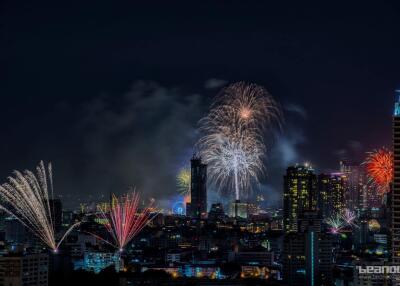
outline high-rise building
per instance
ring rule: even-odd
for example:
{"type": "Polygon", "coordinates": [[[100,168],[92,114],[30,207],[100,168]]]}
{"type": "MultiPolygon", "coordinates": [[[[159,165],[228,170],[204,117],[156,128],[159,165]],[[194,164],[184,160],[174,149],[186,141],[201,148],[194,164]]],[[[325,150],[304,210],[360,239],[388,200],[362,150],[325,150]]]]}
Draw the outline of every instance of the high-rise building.
{"type": "Polygon", "coordinates": [[[318,193],[317,191],[318,208],[324,218],[330,217],[330,216],[342,213],[345,207],[345,190],[347,179],[347,177],[341,173],[332,173],[330,174],[320,174],[318,177],[318,193]]]}
{"type": "Polygon", "coordinates": [[[391,229],[392,258],[393,264],[398,265],[400,264],[400,90],[396,90],[396,99],[393,118],[393,142],[394,164],[394,176],[392,188],[392,209],[391,214],[392,218],[391,229]]]}
{"type": "Polygon", "coordinates": [[[333,246],[334,238],[329,234],[321,233],[321,219],[318,211],[307,211],[298,219],[299,229],[299,233],[286,233],[284,237],[282,258],[283,266],[283,278],[288,285],[329,285],[332,280],[333,254],[333,246]]]}
{"type": "Polygon", "coordinates": [[[25,285],[46,286],[48,285],[48,279],[49,259],[47,254],[30,254],[28,255],[10,256],[6,256],[0,257],[0,285],[6,285],[21,286],[25,285]]]}
{"type": "Polygon", "coordinates": [[[200,157],[193,156],[191,160],[191,202],[187,204],[186,211],[188,216],[196,218],[203,218],[207,216],[207,191],[206,187],[207,181],[207,165],[202,162],[200,157]]]}
{"type": "Polygon", "coordinates": [[[284,204],[284,228],[285,232],[297,232],[297,225],[299,216],[305,211],[316,210],[317,206],[316,187],[317,180],[313,170],[309,165],[300,166],[299,165],[288,167],[284,179],[284,198],[283,196],[284,204]]]}
{"type": "Polygon", "coordinates": [[[62,203],[60,199],[50,199],[49,202],[50,209],[54,226],[56,232],[58,232],[61,230],[62,224],[62,214],[63,216],[62,209],[62,203]]]}
{"type": "Polygon", "coordinates": [[[367,207],[367,202],[366,191],[368,187],[368,181],[366,173],[364,167],[359,164],[354,163],[350,163],[349,161],[344,160],[340,162],[340,172],[345,175],[347,179],[345,183],[345,191],[346,207],[353,211],[358,211],[367,207]]]}

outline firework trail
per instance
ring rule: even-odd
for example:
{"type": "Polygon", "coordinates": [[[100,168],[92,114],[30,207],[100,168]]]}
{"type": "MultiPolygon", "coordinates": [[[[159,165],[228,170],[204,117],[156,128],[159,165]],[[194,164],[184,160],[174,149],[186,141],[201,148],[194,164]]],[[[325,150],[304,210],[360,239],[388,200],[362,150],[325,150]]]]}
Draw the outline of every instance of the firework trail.
{"type": "Polygon", "coordinates": [[[224,89],[212,105],[209,114],[200,121],[200,130],[203,136],[197,144],[201,157],[208,165],[210,180],[220,188],[231,187],[235,192],[235,198],[239,201],[241,193],[249,189],[252,181],[258,182],[259,177],[264,171],[262,160],[266,150],[264,136],[267,130],[271,130],[276,124],[280,126],[281,111],[276,102],[262,86],[240,82],[231,85],[224,89]]]}
{"type": "Polygon", "coordinates": [[[348,209],[345,209],[341,217],[342,217],[342,219],[347,225],[352,226],[357,226],[354,221],[355,221],[356,217],[356,214],[352,211],[348,209]]]}
{"type": "Polygon", "coordinates": [[[16,218],[50,248],[56,252],[60,244],[73,228],[80,223],[73,224],[65,233],[57,244],[55,237],[54,223],[52,216],[52,207],[49,199],[53,197],[52,167],[50,163],[46,168],[42,160],[36,168],[36,175],[32,172],[26,169],[23,173],[18,171],[13,172],[14,176],[8,177],[8,183],[5,183],[0,186],[0,208],[16,218]]]}
{"type": "Polygon", "coordinates": [[[118,247],[121,252],[130,240],[131,241],[147,224],[150,221],[154,218],[157,213],[152,213],[152,208],[154,200],[151,201],[150,205],[146,207],[140,212],[138,210],[139,206],[140,196],[137,192],[133,191],[133,192],[123,197],[119,198],[113,195],[110,205],[107,209],[99,208],[99,218],[107,220],[105,227],[112,237],[115,244],[113,244],[104,239],[101,239],[116,247],[118,247]]]}
{"type": "Polygon", "coordinates": [[[379,192],[384,193],[389,192],[389,184],[392,182],[394,169],[393,164],[393,153],[384,147],[379,149],[372,152],[369,152],[365,162],[364,163],[369,179],[376,187],[379,192]]]}
{"type": "Polygon", "coordinates": [[[180,170],[177,176],[177,185],[179,193],[180,193],[185,196],[190,195],[191,183],[191,169],[186,167],[180,170]]]}
{"type": "Polygon", "coordinates": [[[339,234],[345,226],[345,223],[340,215],[336,215],[326,219],[325,223],[326,222],[329,226],[330,227],[329,229],[332,234],[339,234]]]}

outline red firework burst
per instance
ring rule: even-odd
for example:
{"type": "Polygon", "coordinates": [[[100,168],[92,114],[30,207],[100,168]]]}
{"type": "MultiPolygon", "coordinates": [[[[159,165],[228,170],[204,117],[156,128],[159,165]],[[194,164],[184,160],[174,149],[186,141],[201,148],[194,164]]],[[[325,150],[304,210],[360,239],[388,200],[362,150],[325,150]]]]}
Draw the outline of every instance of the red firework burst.
{"type": "Polygon", "coordinates": [[[389,192],[389,185],[393,179],[393,152],[385,148],[381,148],[372,152],[368,153],[368,157],[364,163],[366,167],[367,174],[369,178],[377,187],[380,192],[389,192]]]}
{"type": "Polygon", "coordinates": [[[105,226],[107,230],[111,235],[115,243],[115,246],[119,248],[121,252],[127,244],[146,226],[148,222],[152,220],[156,214],[153,210],[152,206],[155,200],[152,200],[150,204],[139,212],[138,207],[139,209],[140,194],[134,192],[123,197],[119,198],[114,195],[112,196],[112,200],[108,210],[100,209],[99,217],[106,220],[107,222],[105,226]]]}

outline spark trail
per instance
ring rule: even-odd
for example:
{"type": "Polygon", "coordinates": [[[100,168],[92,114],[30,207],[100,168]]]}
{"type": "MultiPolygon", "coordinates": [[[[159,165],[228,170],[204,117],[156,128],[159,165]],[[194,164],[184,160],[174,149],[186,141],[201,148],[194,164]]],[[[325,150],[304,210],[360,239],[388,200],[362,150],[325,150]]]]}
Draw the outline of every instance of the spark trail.
{"type": "Polygon", "coordinates": [[[239,82],[229,86],[222,91],[211,106],[211,110],[207,116],[200,120],[200,130],[203,135],[197,144],[201,157],[208,165],[210,179],[220,189],[227,187],[234,190],[236,200],[240,199],[241,194],[249,190],[252,182],[258,183],[259,177],[264,171],[263,161],[266,151],[264,136],[281,122],[281,112],[279,106],[268,92],[262,87],[255,84],[250,84],[239,82]]]}
{"type": "Polygon", "coordinates": [[[341,217],[342,217],[343,221],[348,225],[352,227],[358,227],[356,223],[355,222],[356,217],[357,219],[356,213],[348,209],[345,209],[341,217]]]}
{"type": "Polygon", "coordinates": [[[5,183],[0,186],[0,208],[16,218],[50,248],[56,252],[63,240],[79,223],[74,224],[67,230],[58,243],[55,238],[54,221],[52,217],[52,206],[49,199],[53,197],[53,191],[52,168],[50,163],[46,168],[42,160],[36,168],[36,175],[27,169],[23,172],[18,171],[14,171],[12,176],[7,177],[9,182],[5,183]]]}
{"type": "Polygon", "coordinates": [[[335,234],[339,234],[345,226],[342,216],[338,215],[336,215],[329,218],[325,221],[329,226],[330,233],[335,234]]]}
{"type": "MultiPolygon", "coordinates": [[[[150,221],[154,218],[157,213],[156,212],[152,213],[152,208],[154,200],[139,213],[139,207],[140,195],[135,191],[120,198],[113,195],[112,200],[108,209],[100,208],[99,217],[107,221],[105,227],[112,237],[117,248],[122,252],[125,247],[147,224],[150,221]]],[[[104,239],[102,239],[108,243],[113,244],[104,239]]]]}

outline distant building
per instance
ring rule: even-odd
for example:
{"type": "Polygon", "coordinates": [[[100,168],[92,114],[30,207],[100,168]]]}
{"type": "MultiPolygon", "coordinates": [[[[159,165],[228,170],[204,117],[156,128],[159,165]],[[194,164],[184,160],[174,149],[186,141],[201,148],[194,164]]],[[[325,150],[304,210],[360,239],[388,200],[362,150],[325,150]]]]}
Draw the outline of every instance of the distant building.
{"type": "Polygon", "coordinates": [[[244,218],[248,218],[249,215],[248,210],[248,203],[242,202],[238,200],[236,200],[230,204],[229,214],[231,217],[244,218]]]}
{"type": "Polygon", "coordinates": [[[284,228],[285,232],[297,232],[297,221],[300,215],[303,211],[312,210],[316,210],[317,206],[316,187],[317,179],[312,168],[308,165],[302,166],[298,165],[287,168],[286,174],[284,177],[284,195],[283,199],[284,207],[283,214],[284,212],[284,228]]]}
{"type": "Polygon", "coordinates": [[[340,172],[347,177],[345,188],[346,207],[353,211],[357,211],[363,209],[367,207],[367,197],[366,191],[372,187],[368,187],[368,179],[364,167],[359,164],[351,163],[345,159],[340,162],[340,172]]]}
{"type": "Polygon", "coordinates": [[[225,215],[226,217],[223,207],[224,206],[220,203],[214,203],[216,204],[212,204],[209,212],[208,217],[209,221],[220,221],[225,219],[225,215]]]}
{"type": "Polygon", "coordinates": [[[229,261],[233,261],[241,265],[247,265],[262,266],[266,267],[271,266],[274,264],[274,253],[262,247],[258,247],[260,248],[251,249],[243,251],[232,251],[230,252],[228,257],[229,261]]]}
{"type": "Polygon", "coordinates": [[[5,238],[6,242],[13,244],[17,243],[18,244],[26,243],[28,241],[29,237],[31,237],[27,229],[19,220],[14,217],[10,216],[9,216],[5,218],[4,223],[5,238]]]}
{"type": "Polygon", "coordinates": [[[50,209],[54,226],[55,231],[58,232],[60,231],[62,226],[63,220],[62,203],[60,199],[50,199],[49,202],[50,209]]]}
{"type": "Polygon", "coordinates": [[[66,227],[67,227],[73,224],[74,220],[74,216],[75,216],[73,211],[69,211],[65,210],[66,211],[62,211],[62,225],[66,227]]]}
{"type": "Polygon", "coordinates": [[[333,173],[331,174],[320,174],[318,177],[318,208],[324,218],[326,218],[337,214],[341,214],[346,207],[345,192],[346,180],[346,176],[341,173],[333,173]]]}
{"type": "Polygon", "coordinates": [[[194,156],[191,160],[191,202],[187,203],[186,210],[187,215],[194,218],[203,218],[207,216],[207,190],[206,186],[207,182],[207,165],[202,163],[201,158],[194,156]]]}
{"type": "Polygon", "coordinates": [[[83,269],[97,273],[98,273],[103,269],[109,266],[114,265],[117,272],[121,270],[123,267],[123,261],[120,257],[119,253],[100,252],[96,252],[95,251],[91,252],[86,252],[84,255],[83,265],[83,269]]]}
{"type": "Polygon", "coordinates": [[[29,254],[31,255],[9,256],[0,257],[0,285],[25,286],[25,285],[46,286],[48,285],[48,276],[49,262],[47,254],[29,254]]]}

